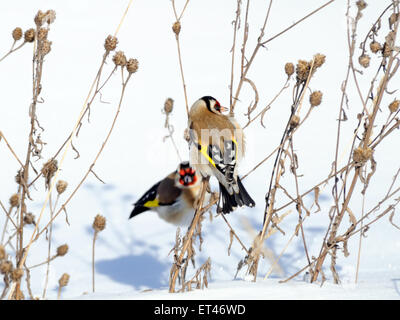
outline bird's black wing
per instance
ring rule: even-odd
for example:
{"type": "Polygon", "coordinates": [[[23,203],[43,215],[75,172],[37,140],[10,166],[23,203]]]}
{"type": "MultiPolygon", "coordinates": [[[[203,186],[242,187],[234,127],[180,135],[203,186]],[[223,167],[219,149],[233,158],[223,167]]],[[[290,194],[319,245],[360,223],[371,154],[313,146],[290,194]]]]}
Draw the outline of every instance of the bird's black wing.
{"type": "Polygon", "coordinates": [[[151,209],[151,207],[155,207],[157,202],[156,200],[157,196],[157,191],[161,181],[159,181],[159,182],[152,186],[134,205],[134,207],[129,217],[130,218],[131,218],[143,212],[151,209]]]}

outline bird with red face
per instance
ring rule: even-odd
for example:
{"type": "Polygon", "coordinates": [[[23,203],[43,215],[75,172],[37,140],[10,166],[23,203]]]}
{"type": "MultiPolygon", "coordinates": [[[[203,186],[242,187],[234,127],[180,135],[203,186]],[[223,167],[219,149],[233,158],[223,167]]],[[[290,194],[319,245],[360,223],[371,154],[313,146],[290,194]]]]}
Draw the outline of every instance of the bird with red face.
{"type": "Polygon", "coordinates": [[[169,223],[179,226],[189,226],[194,216],[195,208],[195,201],[199,195],[202,178],[196,172],[189,164],[190,163],[186,161],[179,164],[177,169],[151,187],[135,204],[129,218],[132,218],[143,212],[151,210],[156,211],[159,217],[169,223]]]}

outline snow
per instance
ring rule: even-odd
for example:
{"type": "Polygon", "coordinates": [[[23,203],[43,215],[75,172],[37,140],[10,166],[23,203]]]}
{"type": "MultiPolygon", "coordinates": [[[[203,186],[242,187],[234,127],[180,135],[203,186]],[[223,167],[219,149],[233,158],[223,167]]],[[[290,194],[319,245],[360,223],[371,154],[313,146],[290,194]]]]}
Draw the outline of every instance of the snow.
{"type": "MultiPolygon", "coordinates": [[[[136,0],[132,5],[118,35],[120,50],[139,60],[139,70],[130,82],[116,127],[94,171],[105,181],[104,185],[91,174],[67,207],[69,226],[63,212],[54,223],[52,249],[67,242],[69,253],[51,262],[47,299],[57,299],[58,280],[65,271],[71,275],[70,282],[62,291],[62,299],[242,299],[400,299],[400,233],[385,218],[372,225],[362,243],[359,277],[355,284],[359,236],[355,236],[349,243],[349,258],[338,249],[337,269],[342,283],[334,285],[327,258],[324,271],[327,278],[325,284],[305,282],[303,272],[289,282],[280,283],[307,265],[301,237],[295,237],[279,261],[280,268],[264,279],[272,264],[272,257],[261,259],[256,283],[248,280],[243,267],[234,280],[238,262],[246,256],[236,239],[228,256],[229,230],[224,221],[214,213],[204,221],[202,251],[196,246],[196,268],[211,257],[211,276],[208,289],[172,294],[168,293],[168,277],[173,258],[169,253],[174,244],[176,228],[159,219],[155,212],[146,212],[128,221],[132,203],[157,181],[176,168],[178,161],[170,140],[165,141],[164,116],[161,111],[165,98],[172,97],[175,101],[175,108],[170,120],[175,130],[174,137],[183,156],[188,149],[182,137],[186,116],[175,41],[171,28],[174,18],[170,1],[155,1],[136,0]],[[99,234],[96,244],[96,292],[92,294],[92,222],[97,213],[107,218],[107,228],[99,234]]],[[[33,18],[38,10],[54,9],[58,15],[48,37],[54,43],[45,63],[42,94],[45,102],[39,106],[39,122],[46,129],[41,136],[46,143],[42,159],[35,164],[37,168],[53,155],[72,129],[102,58],[104,38],[114,32],[129,1],[88,1],[38,1],[0,1],[0,52],[5,53],[11,45],[11,32],[17,25],[25,29],[33,26],[33,18]]],[[[298,154],[302,191],[323,180],[330,171],[335,149],[337,111],[340,101],[340,86],[345,76],[347,56],[345,2],[337,1],[267,45],[266,49],[259,52],[249,76],[257,85],[260,96],[259,108],[266,106],[285,83],[284,64],[302,59],[310,60],[315,53],[325,53],[328,59],[312,80],[311,89],[323,91],[323,102],[299,132],[295,144],[298,154]]],[[[235,1],[190,1],[182,21],[181,43],[189,103],[204,95],[212,95],[227,106],[229,98],[232,35],[235,1]]],[[[0,128],[21,159],[25,156],[29,124],[28,109],[31,97],[31,47],[24,47],[0,63],[0,86],[2,90],[0,128]]],[[[90,123],[86,122],[74,144],[81,157],[75,161],[72,149],[68,154],[59,177],[69,182],[69,188],[60,201],[64,201],[83,176],[104,140],[112,120],[120,90],[120,75],[114,75],[102,94],[102,100],[111,104],[97,102],[92,109],[90,123]]],[[[244,175],[277,146],[289,111],[291,96],[290,88],[265,115],[266,130],[256,120],[246,131],[247,153],[239,173],[244,175]]],[[[272,158],[243,182],[257,204],[254,209],[239,209],[227,217],[243,243],[249,246],[262,224],[265,195],[273,164],[272,158]]],[[[378,167],[367,193],[366,208],[372,208],[385,193],[399,162],[393,148],[394,139],[389,140],[378,149],[378,167]]],[[[306,4],[282,0],[273,4],[265,38],[271,37],[322,4],[320,0],[309,0],[306,4]]],[[[307,218],[304,229],[310,255],[318,255],[327,226],[331,184],[321,190],[320,204],[323,209],[307,218]]],[[[0,199],[5,205],[16,188],[14,179],[18,166],[1,140],[0,145],[0,199]]],[[[289,240],[299,219],[294,208],[280,226],[286,234],[276,233],[265,242],[265,246],[277,258],[289,240]]],[[[248,55],[253,48],[268,2],[251,1],[248,55]]],[[[385,8],[383,1],[370,2],[359,25],[361,38],[377,14],[385,8]]],[[[31,266],[44,261],[47,255],[47,241],[42,237],[31,249],[26,264],[31,266]]],[[[245,125],[247,118],[243,115],[254,96],[251,88],[245,86],[236,108],[238,120],[245,125]]],[[[44,182],[40,179],[31,195],[36,201],[28,204],[28,209],[38,216],[44,201],[44,182]]],[[[34,296],[42,297],[46,267],[32,269],[31,279],[34,296]]],[[[355,121],[350,119],[343,127],[342,155],[348,150],[355,121]]],[[[348,115],[353,120],[359,111],[358,96],[351,94],[348,115]]],[[[357,193],[352,209],[359,217],[362,197],[357,193]]],[[[284,185],[293,185],[292,175],[284,176],[284,185]]],[[[309,208],[314,200],[312,194],[303,200],[309,208]]],[[[3,227],[4,215],[0,215],[0,226],[3,227]]],[[[179,10],[184,1],[176,0],[179,10]]],[[[276,202],[286,203],[281,196],[276,202]]],[[[367,80],[360,85],[368,88],[367,80]]],[[[343,155],[341,165],[347,160],[343,155]]]]}

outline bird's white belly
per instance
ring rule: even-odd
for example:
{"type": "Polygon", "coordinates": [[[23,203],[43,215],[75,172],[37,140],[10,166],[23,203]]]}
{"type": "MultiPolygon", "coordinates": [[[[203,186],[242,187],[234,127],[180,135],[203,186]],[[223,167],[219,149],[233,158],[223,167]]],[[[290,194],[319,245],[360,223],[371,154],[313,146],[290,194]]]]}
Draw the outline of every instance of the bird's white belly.
{"type": "Polygon", "coordinates": [[[177,226],[186,226],[190,225],[194,215],[194,210],[190,208],[185,208],[184,204],[179,201],[174,204],[170,206],[160,206],[155,209],[160,218],[164,220],[169,223],[173,224],[177,226]]]}

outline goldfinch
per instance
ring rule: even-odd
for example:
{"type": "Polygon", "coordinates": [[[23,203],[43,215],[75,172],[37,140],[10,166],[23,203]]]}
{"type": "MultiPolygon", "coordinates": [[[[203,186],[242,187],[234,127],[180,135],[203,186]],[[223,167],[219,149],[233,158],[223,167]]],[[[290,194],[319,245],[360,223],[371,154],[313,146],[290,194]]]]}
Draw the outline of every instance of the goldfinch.
{"type": "Polygon", "coordinates": [[[143,212],[150,210],[156,211],[159,217],[169,223],[179,226],[189,226],[194,216],[195,208],[195,202],[200,192],[201,182],[201,178],[189,164],[187,161],[179,164],[178,169],[154,185],[135,203],[129,219],[143,212]]]}
{"type": "Polygon", "coordinates": [[[204,177],[211,176],[215,176],[219,182],[220,196],[218,206],[218,212],[228,213],[232,212],[235,208],[243,206],[254,207],[255,203],[249,195],[240,180],[237,173],[237,167],[244,155],[245,147],[243,130],[233,117],[221,114],[228,109],[221,106],[219,102],[214,98],[210,96],[204,96],[195,102],[190,109],[188,122],[189,136],[190,160],[191,165],[204,177]]]}

